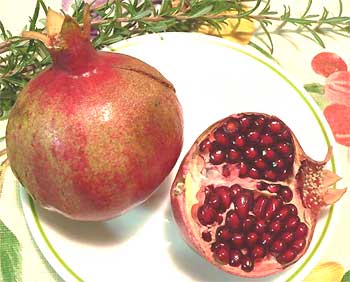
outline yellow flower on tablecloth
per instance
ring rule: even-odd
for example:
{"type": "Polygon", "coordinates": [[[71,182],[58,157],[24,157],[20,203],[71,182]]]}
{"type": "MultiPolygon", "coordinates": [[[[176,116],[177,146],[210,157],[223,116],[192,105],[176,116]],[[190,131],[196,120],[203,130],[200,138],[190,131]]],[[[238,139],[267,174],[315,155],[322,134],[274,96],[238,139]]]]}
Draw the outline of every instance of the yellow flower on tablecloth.
{"type": "MultiPolygon", "coordinates": [[[[221,29],[217,29],[211,26],[206,25],[202,25],[198,28],[198,32],[216,36],[227,39],[231,41],[239,43],[245,45],[249,43],[254,33],[255,29],[254,22],[246,19],[239,20],[234,18],[229,18],[224,21],[225,22],[220,24],[221,29]]],[[[225,15],[233,15],[237,14],[237,11],[224,12],[225,15]]]]}
{"type": "Polygon", "coordinates": [[[304,282],[340,282],[344,274],[344,267],[340,264],[336,262],[325,262],[317,265],[311,272],[304,280],[304,282]]]}

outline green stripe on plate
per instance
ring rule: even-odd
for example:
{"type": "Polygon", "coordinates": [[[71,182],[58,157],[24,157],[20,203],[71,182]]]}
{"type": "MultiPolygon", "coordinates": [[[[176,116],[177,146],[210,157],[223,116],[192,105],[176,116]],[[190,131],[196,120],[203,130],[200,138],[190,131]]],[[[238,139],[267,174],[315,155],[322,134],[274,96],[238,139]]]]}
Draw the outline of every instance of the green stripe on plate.
{"type": "MultiPolygon", "coordinates": [[[[317,121],[322,131],[324,137],[328,146],[330,146],[330,141],[327,135],[326,130],[321,121],[315,110],[307,99],[301,91],[283,74],[273,66],[267,62],[256,56],[248,52],[223,42],[219,42],[211,40],[207,40],[201,39],[203,41],[211,43],[217,45],[234,50],[243,54],[261,63],[266,66],[286,81],[296,92],[300,96],[304,102],[309,108],[317,121]]],[[[30,205],[35,221],[40,233],[48,247],[57,260],[66,270],[69,273],[79,282],[83,282],[83,279],[76,274],[59,255],[50,242],[44,231],[39,219],[33,200],[30,197],[30,205]]],[[[319,247],[322,241],[325,236],[330,224],[333,213],[333,205],[329,211],[325,226],[320,237],[317,242],[310,254],[303,263],[285,282],[290,282],[301,272],[311,259],[319,247]]],[[[134,44],[128,44],[112,50],[121,50],[127,46],[140,44],[143,42],[137,42],[134,44]]],[[[334,158],[332,155],[331,162],[333,172],[336,172],[336,168],[334,158]]]]}
{"type": "Polygon", "coordinates": [[[59,255],[50,242],[43,229],[38,216],[33,199],[29,196],[29,200],[31,209],[32,212],[37,226],[43,238],[49,249],[63,267],[76,279],[80,282],[84,282],[82,278],[77,275],[67,264],[59,255]]]}

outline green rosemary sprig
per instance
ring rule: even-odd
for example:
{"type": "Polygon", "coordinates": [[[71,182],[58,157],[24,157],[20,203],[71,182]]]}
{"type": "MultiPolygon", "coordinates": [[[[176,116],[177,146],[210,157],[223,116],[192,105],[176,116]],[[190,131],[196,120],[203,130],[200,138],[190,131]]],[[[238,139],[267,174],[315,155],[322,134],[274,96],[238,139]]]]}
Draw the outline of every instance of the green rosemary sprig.
{"type": "MultiPolygon", "coordinates": [[[[297,33],[309,37],[320,45],[325,46],[321,36],[335,34],[349,37],[350,31],[350,16],[343,16],[343,1],[339,0],[339,14],[333,17],[325,7],[321,15],[310,14],[310,9],[312,5],[312,0],[308,0],[304,13],[300,16],[292,15],[290,7],[284,7],[283,11],[279,12],[272,9],[269,0],[180,0],[177,6],[173,6],[172,1],[168,0],[158,1],[146,0],[142,1],[132,0],[110,0],[106,4],[91,9],[93,30],[95,34],[92,41],[95,47],[99,49],[132,36],[158,32],[173,31],[196,31],[200,25],[209,25],[220,30],[220,24],[230,18],[251,20],[259,24],[250,45],[270,57],[274,48],[272,35],[276,34],[283,35],[287,33],[297,33]],[[229,11],[236,11],[236,13],[226,13],[229,11]],[[155,3],[161,1],[161,6],[155,3]]],[[[5,118],[15,101],[17,95],[29,80],[51,63],[51,59],[47,50],[42,43],[34,40],[25,40],[19,36],[14,36],[6,29],[0,20],[0,35],[3,40],[0,44],[0,115],[5,118]]],[[[46,14],[48,10],[43,0],[37,0],[36,7],[28,25],[25,30],[44,32],[42,21],[38,18],[41,12],[46,14]]],[[[73,16],[82,24],[84,3],[82,0],[76,0],[73,6],[73,16]]]]}

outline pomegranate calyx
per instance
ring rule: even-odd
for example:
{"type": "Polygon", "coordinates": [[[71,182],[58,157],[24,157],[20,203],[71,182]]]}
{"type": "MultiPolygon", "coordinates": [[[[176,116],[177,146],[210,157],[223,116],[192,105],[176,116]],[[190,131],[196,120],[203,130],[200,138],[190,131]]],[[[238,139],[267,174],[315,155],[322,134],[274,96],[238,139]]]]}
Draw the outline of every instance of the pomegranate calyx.
{"type": "Polygon", "coordinates": [[[342,189],[329,189],[325,192],[323,196],[323,200],[326,205],[331,205],[338,201],[344,195],[347,190],[348,189],[344,188],[342,189]]]}
{"type": "Polygon", "coordinates": [[[329,170],[325,169],[324,171],[323,169],[323,183],[324,187],[328,187],[332,186],[338,182],[340,179],[341,181],[341,177],[340,177],[336,174],[333,172],[329,170]]]}
{"type": "Polygon", "coordinates": [[[53,49],[58,50],[68,48],[74,45],[77,38],[86,39],[90,40],[90,16],[89,12],[90,10],[90,6],[86,4],[84,8],[83,23],[83,27],[82,29],[76,21],[71,17],[67,15],[63,15],[49,8],[48,11],[46,21],[46,32],[42,33],[33,31],[25,31],[22,33],[22,37],[28,39],[32,39],[39,40],[45,44],[48,49],[53,49]]]}

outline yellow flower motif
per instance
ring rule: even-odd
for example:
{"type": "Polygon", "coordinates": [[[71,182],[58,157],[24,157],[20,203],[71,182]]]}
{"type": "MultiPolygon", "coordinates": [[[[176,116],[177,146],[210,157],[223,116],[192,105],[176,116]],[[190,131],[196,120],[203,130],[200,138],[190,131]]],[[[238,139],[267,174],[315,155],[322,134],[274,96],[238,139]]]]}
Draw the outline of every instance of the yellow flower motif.
{"type": "MultiPolygon", "coordinates": [[[[216,36],[227,39],[231,41],[239,43],[245,45],[249,43],[254,33],[255,29],[254,22],[246,19],[239,20],[234,18],[229,18],[219,25],[221,28],[219,30],[207,25],[201,25],[197,31],[202,33],[216,36]]],[[[225,12],[225,15],[234,15],[238,13],[235,11],[225,12]]]]}
{"type": "Polygon", "coordinates": [[[344,267],[340,264],[336,262],[325,262],[317,265],[305,279],[304,282],[340,282],[343,276],[344,272],[344,267]]]}

